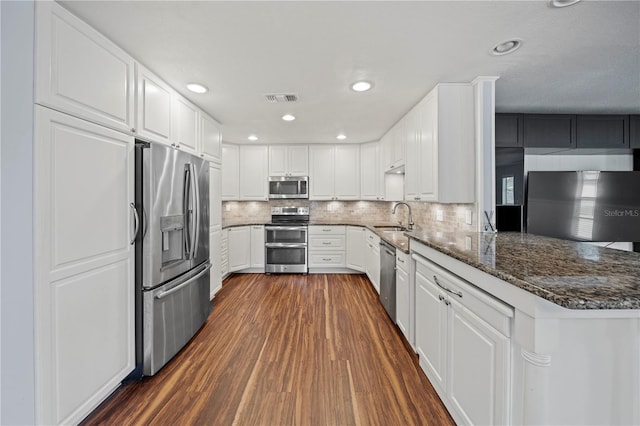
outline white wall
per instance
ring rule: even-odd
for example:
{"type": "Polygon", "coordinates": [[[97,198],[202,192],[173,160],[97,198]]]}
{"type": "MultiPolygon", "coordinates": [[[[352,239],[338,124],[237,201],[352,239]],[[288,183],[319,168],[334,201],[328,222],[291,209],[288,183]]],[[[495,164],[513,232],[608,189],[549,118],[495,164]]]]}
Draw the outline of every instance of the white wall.
{"type": "Polygon", "coordinates": [[[0,61],[1,70],[0,109],[1,114],[0,163],[0,233],[2,237],[0,247],[0,356],[0,425],[35,424],[34,333],[33,230],[33,174],[34,48],[34,2],[29,0],[17,2],[0,1],[1,36],[0,41],[1,48],[0,61]]]}

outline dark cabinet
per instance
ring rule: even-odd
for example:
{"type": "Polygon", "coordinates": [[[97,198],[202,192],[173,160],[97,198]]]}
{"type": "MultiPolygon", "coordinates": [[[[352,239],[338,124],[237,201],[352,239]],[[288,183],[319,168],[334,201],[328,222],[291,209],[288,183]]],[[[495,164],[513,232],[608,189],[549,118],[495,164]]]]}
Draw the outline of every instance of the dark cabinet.
{"type": "Polygon", "coordinates": [[[631,115],[629,119],[630,129],[630,148],[640,149],[640,115],[631,115]]]}
{"type": "Polygon", "coordinates": [[[522,134],[523,129],[522,124],[523,118],[522,114],[506,113],[500,113],[495,115],[495,146],[498,148],[523,147],[522,134]]]}
{"type": "Polygon", "coordinates": [[[577,148],[629,148],[629,115],[577,115],[577,148]]]}
{"type": "Polygon", "coordinates": [[[523,143],[525,148],[576,148],[576,115],[567,115],[555,114],[551,115],[525,114],[523,118],[523,143]]]}

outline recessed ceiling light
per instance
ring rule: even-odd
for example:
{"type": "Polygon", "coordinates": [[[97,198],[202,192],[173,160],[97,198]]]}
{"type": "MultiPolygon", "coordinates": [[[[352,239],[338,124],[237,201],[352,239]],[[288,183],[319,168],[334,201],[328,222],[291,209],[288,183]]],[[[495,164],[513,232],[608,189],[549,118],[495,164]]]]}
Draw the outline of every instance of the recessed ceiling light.
{"type": "Polygon", "coordinates": [[[249,135],[248,138],[248,140],[253,141],[257,141],[258,139],[259,138],[255,135],[249,135]]]}
{"type": "Polygon", "coordinates": [[[342,134],[340,134],[336,136],[336,139],[341,140],[345,140],[347,138],[346,135],[342,134]]]}
{"type": "Polygon", "coordinates": [[[573,5],[577,3],[582,0],[550,0],[548,1],[548,5],[549,7],[560,8],[565,7],[573,5]]]}
{"type": "Polygon", "coordinates": [[[521,47],[523,41],[519,39],[511,39],[498,44],[491,50],[491,54],[498,56],[504,55],[512,53],[521,47]]]}
{"type": "Polygon", "coordinates": [[[187,88],[191,91],[200,94],[208,92],[208,88],[200,84],[194,83],[189,83],[188,85],[187,83],[187,88]]]}
{"type": "Polygon", "coordinates": [[[292,121],[296,119],[296,117],[291,114],[286,114],[282,116],[282,120],[287,121],[292,121]]]}
{"type": "Polygon", "coordinates": [[[372,86],[372,83],[368,81],[357,81],[351,85],[352,90],[356,91],[357,92],[362,92],[370,90],[372,86]]]}

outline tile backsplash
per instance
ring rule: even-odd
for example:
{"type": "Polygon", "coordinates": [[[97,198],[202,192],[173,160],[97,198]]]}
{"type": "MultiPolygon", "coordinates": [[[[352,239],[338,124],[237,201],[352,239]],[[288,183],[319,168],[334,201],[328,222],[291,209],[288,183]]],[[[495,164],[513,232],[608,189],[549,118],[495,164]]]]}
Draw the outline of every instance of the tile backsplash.
{"type": "MultiPolygon", "coordinates": [[[[370,201],[326,201],[284,200],[282,201],[226,201],[222,203],[223,223],[252,222],[258,223],[270,221],[271,215],[270,210],[272,206],[306,206],[310,208],[310,220],[315,221],[358,223],[396,223],[401,221],[404,226],[408,221],[408,214],[406,206],[399,206],[394,215],[391,211],[396,202],[370,201]]],[[[408,202],[412,209],[415,226],[420,229],[437,228],[443,231],[475,231],[476,217],[472,217],[472,225],[465,224],[467,210],[474,211],[474,204],[442,204],[418,202],[408,202]],[[442,221],[437,220],[438,211],[442,211],[442,221]]]]}

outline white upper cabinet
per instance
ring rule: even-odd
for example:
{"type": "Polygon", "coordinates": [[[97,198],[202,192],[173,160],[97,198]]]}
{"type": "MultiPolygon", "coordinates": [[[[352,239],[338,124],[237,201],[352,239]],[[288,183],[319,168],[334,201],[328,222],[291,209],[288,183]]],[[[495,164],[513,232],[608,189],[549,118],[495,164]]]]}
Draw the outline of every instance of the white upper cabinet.
{"type": "Polygon", "coordinates": [[[203,157],[210,162],[219,163],[221,162],[222,133],[222,129],[219,123],[205,113],[200,113],[200,152],[203,157]]]}
{"type": "Polygon", "coordinates": [[[405,200],[410,201],[424,201],[446,203],[472,203],[475,199],[475,162],[473,90],[471,84],[439,84],[403,119],[407,126],[406,164],[405,171],[405,200]]]}
{"type": "Polygon", "coordinates": [[[128,132],[133,128],[134,94],[134,60],[117,46],[55,2],[36,2],[36,86],[36,103],[115,129],[128,132]]]}
{"type": "Polygon", "coordinates": [[[172,95],[173,89],[161,80],[161,79],[139,64],[136,65],[137,96],[136,94],[137,109],[135,129],[137,134],[142,137],[152,141],[159,142],[169,145],[172,137],[171,126],[172,121],[171,119],[172,95]]]}
{"type": "Polygon", "coordinates": [[[384,175],[381,170],[380,151],[380,144],[376,142],[361,145],[360,151],[361,157],[361,199],[366,200],[384,200],[384,175]]]}
{"type": "Polygon", "coordinates": [[[269,176],[308,176],[309,172],[309,153],[307,145],[275,145],[269,147],[269,176]]]}
{"type": "Polygon", "coordinates": [[[200,110],[185,98],[173,91],[173,109],[172,120],[173,144],[183,150],[192,154],[195,154],[198,147],[199,132],[198,129],[200,110]]]}
{"type": "Polygon", "coordinates": [[[239,147],[235,145],[222,144],[222,200],[238,200],[240,191],[239,190],[239,147]]]}
{"type": "MultiPolygon", "coordinates": [[[[257,200],[264,201],[268,200],[268,146],[246,146],[244,145],[240,147],[240,153],[239,170],[241,170],[239,182],[240,191],[239,198],[242,200],[257,200]]],[[[223,171],[224,169],[224,159],[223,161],[223,171]]]]}
{"type": "Polygon", "coordinates": [[[309,150],[310,164],[309,182],[310,188],[310,199],[315,200],[358,200],[360,196],[360,145],[312,145],[309,150]]]}
{"type": "Polygon", "coordinates": [[[407,136],[408,129],[404,118],[397,123],[383,136],[382,140],[383,144],[382,163],[385,171],[391,171],[402,167],[405,162],[405,143],[407,136]]]}

